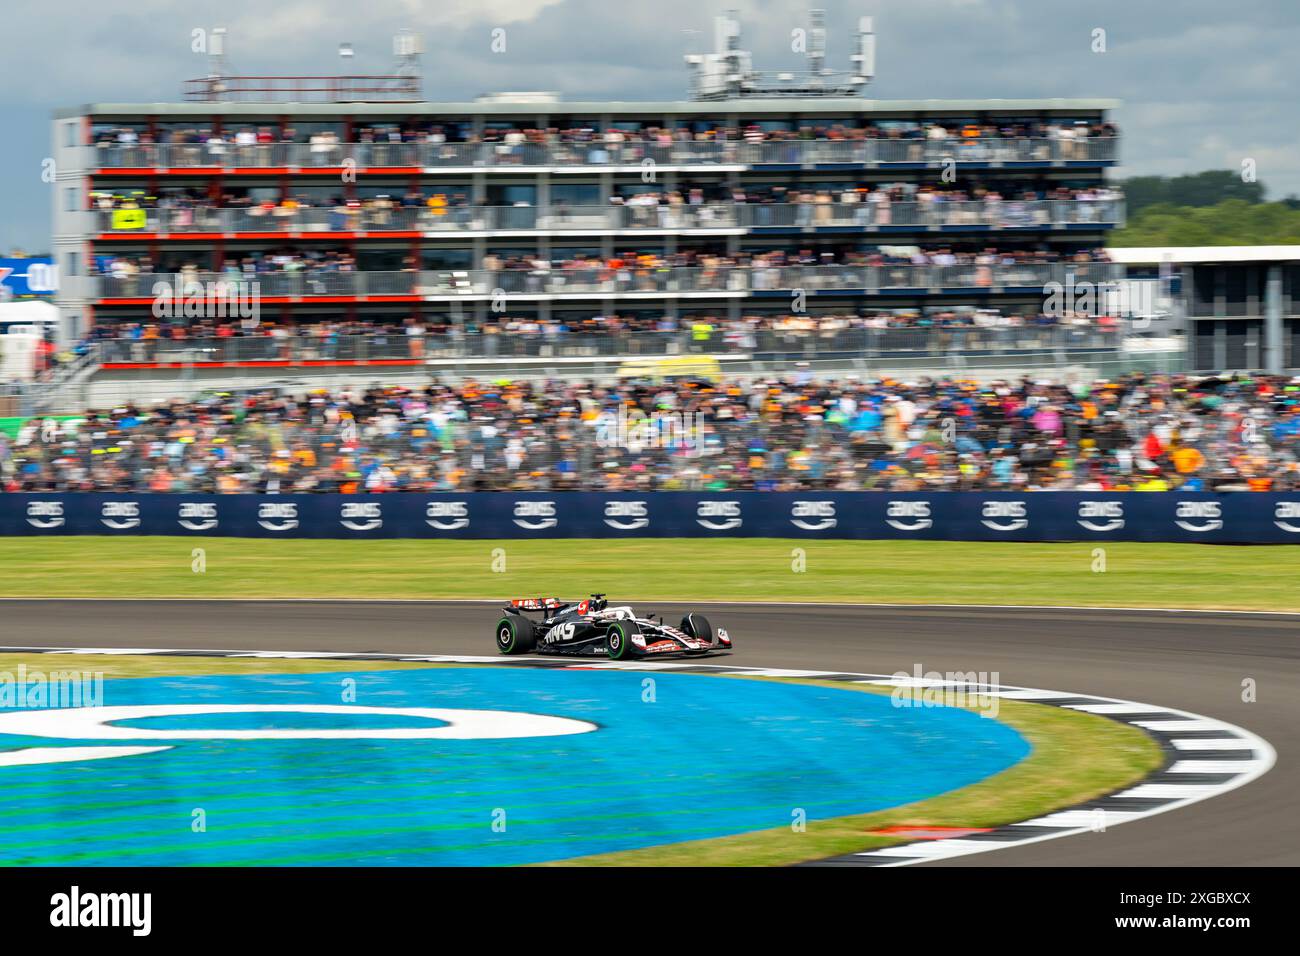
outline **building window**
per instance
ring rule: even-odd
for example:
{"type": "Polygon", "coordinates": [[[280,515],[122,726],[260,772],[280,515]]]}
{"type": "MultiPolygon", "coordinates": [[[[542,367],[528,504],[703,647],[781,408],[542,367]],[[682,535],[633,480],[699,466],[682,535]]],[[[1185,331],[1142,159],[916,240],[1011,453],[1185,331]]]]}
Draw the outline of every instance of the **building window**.
{"type": "Polygon", "coordinates": [[[64,123],[64,144],[68,149],[77,145],[76,139],[77,121],[74,120],[64,123]]]}
{"type": "Polygon", "coordinates": [[[1242,320],[1223,323],[1226,329],[1225,358],[1223,369],[1251,369],[1260,367],[1262,358],[1261,342],[1262,336],[1262,322],[1255,320],[1242,320]]]}
{"type": "Polygon", "coordinates": [[[1202,321],[1194,323],[1194,348],[1193,367],[1198,370],[1211,370],[1217,368],[1216,357],[1216,340],[1218,328],[1223,323],[1212,321],[1202,321]]]}
{"type": "Polygon", "coordinates": [[[64,210],[67,212],[75,212],[79,208],[78,203],[79,199],[77,186],[66,186],[64,192],[65,197],[64,210]]]}
{"type": "Polygon", "coordinates": [[[66,275],[79,275],[79,253],[71,252],[66,255],[66,275]]]}
{"type": "Polygon", "coordinates": [[[1217,311],[1216,269],[1211,266],[1192,266],[1192,303],[1193,315],[1200,316],[1215,316],[1217,311]]]}

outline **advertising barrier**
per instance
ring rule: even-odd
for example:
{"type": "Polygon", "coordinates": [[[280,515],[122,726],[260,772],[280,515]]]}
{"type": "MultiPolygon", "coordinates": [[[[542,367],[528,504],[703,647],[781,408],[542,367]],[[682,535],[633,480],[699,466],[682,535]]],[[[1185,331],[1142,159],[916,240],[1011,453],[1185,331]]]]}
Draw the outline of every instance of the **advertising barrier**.
{"type": "Polygon", "coordinates": [[[1300,543],[1300,494],[1248,493],[1205,494],[1041,492],[1034,493],[718,492],[599,493],[595,492],[484,492],[460,494],[266,495],[111,494],[0,494],[0,535],[160,535],[283,538],[482,538],[749,537],[997,541],[1152,541],[1202,543],[1300,543]]]}
{"type": "Polygon", "coordinates": [[[51,295],[59,290],[59,271],[52,258],[48,257],[12,258],[0,258],[0,299],[21,298],[32,296],[51,295]]]}

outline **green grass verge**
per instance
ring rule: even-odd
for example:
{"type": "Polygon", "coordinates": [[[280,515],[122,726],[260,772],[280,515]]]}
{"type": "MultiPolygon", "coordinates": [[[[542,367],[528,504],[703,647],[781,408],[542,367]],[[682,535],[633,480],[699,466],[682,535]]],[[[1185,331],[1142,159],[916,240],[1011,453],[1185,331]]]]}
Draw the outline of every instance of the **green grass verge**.
{"type": "MultiPolygon", "coordinates": [[[[916,803],[867,814],[808,821],[803,833],[787,828],[556,861],[542,866],[762,866],[785,865],[908,842],[900,838],[868,834],[870,830],[893,826],[992,827],[1028,819],[1101,796],[1134,783],[1161,766],[1164,758],[1159,746],[1140,730],[1107,718],[1039,704],[999,700],[997,718],[1014,728],[1030,742],[1032,752],[1020,763],[969,787],[916,803]]],[[[843,690],[887,694],[878,688],[819,681],[798,681],[843,690]]]]}
{"type": "Polygon", "coordinates": [[[772,539],[680,539],[525,541],[398,540],[378,541],[147,537],[0,538],[0,597],[358,598],[497,598],[522,594],[573,597],[600,590],[619,600],[728,600],[986,604],[1027,604],[1275,610],[1300,611],[1300,545],[1259,548],[1153,543],[1108,543],[1100,559],[1090,543],[823,541],[772,539]],[[205,551],[206,571],[192,571],[195,548],[205,551]]]}

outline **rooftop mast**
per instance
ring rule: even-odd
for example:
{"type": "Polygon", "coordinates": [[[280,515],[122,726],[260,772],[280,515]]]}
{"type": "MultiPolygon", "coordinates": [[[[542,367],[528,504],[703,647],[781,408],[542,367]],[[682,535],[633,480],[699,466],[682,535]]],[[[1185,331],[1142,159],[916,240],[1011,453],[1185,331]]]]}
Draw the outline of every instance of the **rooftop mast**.
{"type": "Polygon", "coordinates": [[[871,17],[859,18],[854,50],[850,57],[854,69],[846,71],[828,70],[825,65],[826,55],[825,10],[815,9],[810,11],[804,50],[809,69],[801,72],[762,72],[753,70],[751,53],[740,48],[740,25],[734,11],[715,19],[713,52],[704,54],[690,53],[684,57],[691,75],[691,98],[697,100],[717,100],[786,97],[851,97],[861,95],[862,89],[874,78],[875,60],[875,39],[871,17]]]}

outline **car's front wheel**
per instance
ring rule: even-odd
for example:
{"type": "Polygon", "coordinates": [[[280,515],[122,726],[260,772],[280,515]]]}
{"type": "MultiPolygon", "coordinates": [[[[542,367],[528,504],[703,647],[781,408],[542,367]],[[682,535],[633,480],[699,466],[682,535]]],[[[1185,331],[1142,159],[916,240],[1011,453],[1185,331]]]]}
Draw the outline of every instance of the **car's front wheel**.
{"type": "Polygon", "coordinates": [[[626,621],[620,621],[610,624],[606,634],[606,645],[608,657],[613,660],[623,660],[631,655],[631,638],[633,634],[639,633],[639,627],[634,623],[626,621]]]}
{"type": "Polygon", "coordinates": [[[680,629],[690,636],[702,641],[712,644],[714,639],[714,631],[708,619],[701,614],[691,613],[683,617],[680,629]]]}
{"type": "Polygon", "coordinates": [[[496,640],[498,651],[503,654],[522,654],[533,650],[536,644],[536,633],[533,623],[526,618],[514,615],[507,615],[500,620],[496,628],[496,640]]]}

